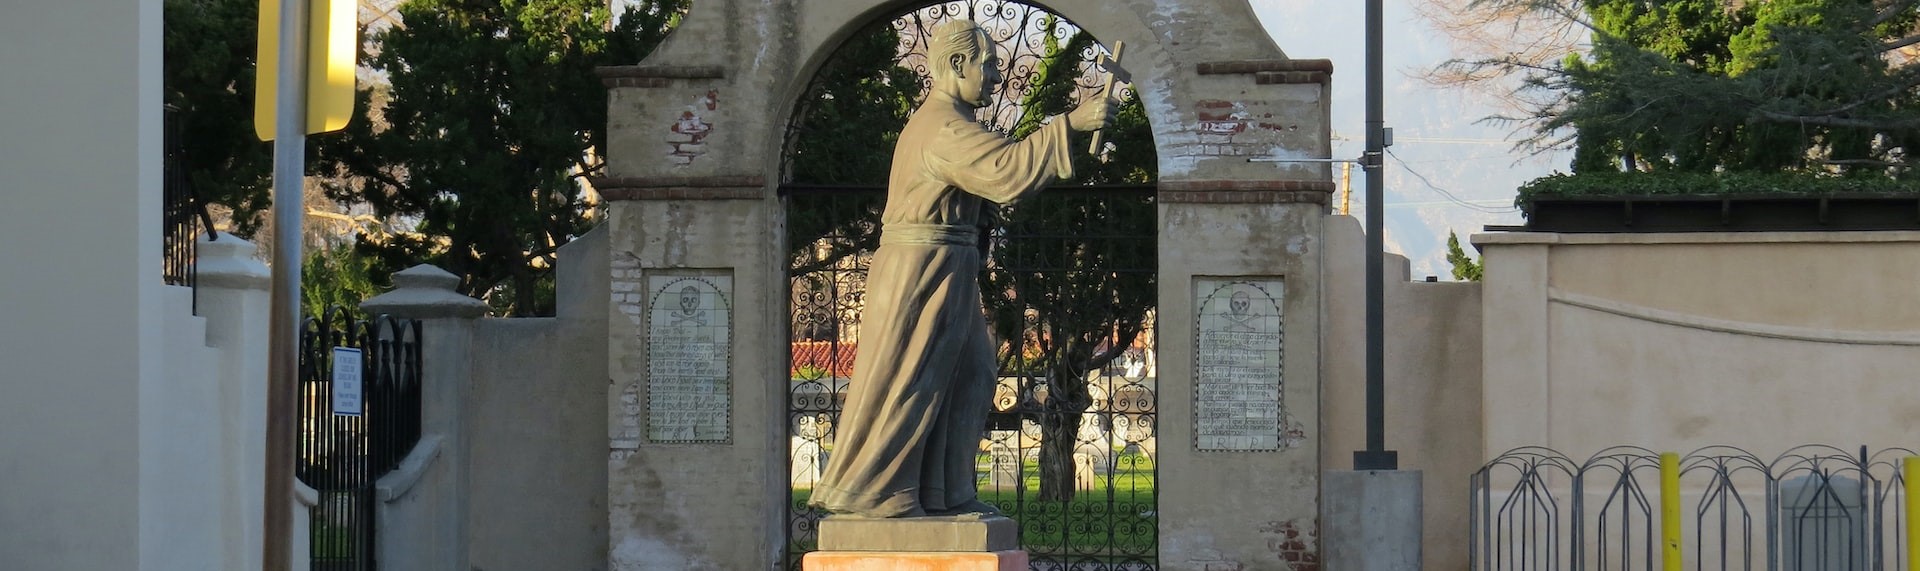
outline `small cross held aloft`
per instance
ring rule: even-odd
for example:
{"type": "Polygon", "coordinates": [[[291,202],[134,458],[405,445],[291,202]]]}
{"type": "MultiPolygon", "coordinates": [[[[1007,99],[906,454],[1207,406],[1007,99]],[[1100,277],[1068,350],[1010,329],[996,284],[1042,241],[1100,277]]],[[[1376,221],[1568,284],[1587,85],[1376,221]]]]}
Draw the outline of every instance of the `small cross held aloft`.
{"type": "MultiPolygon", "coordinates": [[[[1098,94],[1103,97],[1110,97],[1116,83],[1131,83],[1130,74],[1120,66],[1122,54],[1125,46],[1124,41],[1116,41],[1111,54],[1102,54],[1098,56],[1095,62],[1096,67],[1108,73],[1104,89],[1098,94]]],[[[1089,153],[1097,156],[1102,154],[1104,129],[1094,131],[1089,149],[1089,153]]]]}

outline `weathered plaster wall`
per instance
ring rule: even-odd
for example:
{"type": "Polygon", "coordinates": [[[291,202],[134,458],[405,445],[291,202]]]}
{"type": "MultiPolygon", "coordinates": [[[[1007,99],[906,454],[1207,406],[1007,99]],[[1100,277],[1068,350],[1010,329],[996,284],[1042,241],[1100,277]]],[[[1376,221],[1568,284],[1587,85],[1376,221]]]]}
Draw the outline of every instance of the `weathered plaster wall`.
{"type": "Polygon", "coordinates": [[[1282,373],[1285,422],[1320,427],[1321,231],[1326,214],[1320,204],[1174,204],[1161,206],[1158,391],[1158,496],[1162,569],[1198,571],[1216,569],[1312,569],[1313,565],[1292,565],[1286,552],[1315,549],[1319,463],[1318,430],[1309,428],[1304,438],[1276,451],[1238,452],[1198,452],[1194,442],[1193,278],[1199,276],[1279,278],[1284,281],[1282,373]],[[1304,539],[1305,546],[1288,546],[1288,539],[1304,539]]]}
{"type": "Polygon", "coordinates": [[[1920,232],[1855,232],[1847,233],[1647,234],[1636,235],[1484,234],[1474,238],[1487,257],[1485,455],[1496,454],[1519,445],[1546,445],[1578,459],[1607,446],[1627,444],[1683,452],[1707,445],[1733,445],[1768,457],[1794,445],[1815,443],[1875,448],[1910,445],[1920,432],[1910,419],[1920,412],[1920,386],[1910,382],[1920,363],[1920,315],[1913,307],[1913,284],[1920,283],[1920,232]]]}
{"type": "MultiPolygon", "coordinates": [[[[1398,451],[1402,469],[1422,471],[1423,569],[1462,569],[1467,565],[1467,505],[1462,494],[1480,463],[1481,351],[1481,290],[1479,282],[1409,282],[1407,258],[1389,253],[1385,266],[1385,435],[1387,448],[1398,451]]],[[[1365,449],[1365,237],[1360,222],[1349,216],[1329,216],[1326,229],[1327,331],[1324,343],[1323,444],[1321,455],[1326,470],[1351,470],[1353,451],[1365,449]]]]}
{"type": "Polygon", "coordinates": [[[772,219],[774,200],[614,202],[610,210],[611,313],[608,340],[610,384],[606,393],[606,441],[612,444],[608,462],[609,568],[619,570],[657,569],[722,570],[766,568],[784,547],[785,490],[784,383],[777,383],[785,366],[785,315],[784,278],[777,240],[781,230],[772,219]],[[646,420],[645,282],[655,272],[683,269],[729,270],[733,278],[732,315],[733,322],[731,442],[722,444],[656,444],[627,431],[643,434],[646,420]]]}
{"type": "MultiPolygon", "coordinates": [[[[610,177],[694,177],[777,174],[788,120],[814,72],[849,35],[880,18],[889,18],[916,3],[880,0],[826,0],[802,3],[744,3],[733,0],[697,2],[679,28],[640,66],[607,70],[612,86],[609,145],[610,177]]],[[[1325,164],[1248,164],[1246,155],[1286,158],[1323,157],[1329,150],[1325,81],[1308,77],[1323,68],[1257,67],[1233,68],[1214,64],[1285,61],[1243,0],[1128,1],[1062,0],[1045,4],[1108,43],[1127,41],[1126,61],[1153,125],[1163,180],[1327,180],[1330,172],[1325,164]],[[1257,73],[1267,74],[1259,83],[1249,80],[1257,73]]]]}
{"type": "Polygon", "coordinates": [[[596,230],[560,248],[557,286],[558,314],[555,318],[481,320],[475,333],[472,357],[475,361],[468,427],[471,437],[470,565],[480,571],[532,569],[566,571],[604,570],[606,562],[606,444],[602,411],[606,394],[608,282],[606,278],[606,229],[596,230]]]}

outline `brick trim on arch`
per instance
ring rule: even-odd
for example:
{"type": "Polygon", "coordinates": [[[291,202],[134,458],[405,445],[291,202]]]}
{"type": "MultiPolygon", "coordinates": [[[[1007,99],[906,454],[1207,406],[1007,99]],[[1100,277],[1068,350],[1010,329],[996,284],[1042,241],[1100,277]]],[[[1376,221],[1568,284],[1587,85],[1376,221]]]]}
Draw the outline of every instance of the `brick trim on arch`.
{"type": "Polygon", "coordinates": [[[659,177],[616,177],[612,178],[594,177],[588,180],[604,199],[611,201],[652,200],[751,200],[763,198],[767,195],[763,176],[721,175],[717,176],[689,177],[663,176],[659,177]]]}
{"type": "Polygon", "coordinates": [[[1256,85],[1312,84],[1324,84],[1329,82],[1333,69],[1332,61],[1324,59],[1270,59],[1266,60],[1242,60],[1207,62],[1197,64],[1197,73],[1201,75],[1253,75],[1256,85]]]}
{"type": "Polygon", "coordinates": [[[631,66],[608,66],[596,68],[595,73],[601,78],[603,85],[609,88],[620,87],[655,88],[667,87],[677,80],[724,79],[725,71],[722,66],[712,65],[633,65],[631,66]]]}
{"type": "Polygon", "coordinates": [[[1336,185],[1329,181],[1289,180],[1166,180],[1159,183],[1158,201],[1162,203],[1198,203],[1202,204],[1295,203],[1327,204],[1331,193],[1336,189],[1336,185]]]}
{"type": "Polygon", "coordinates": [[[1265,72],[1315,72],[1331,74],[1334,70],[1332,61],[1327,59],[1262,59],[1258,60],[1239,60],[1204,62],[1197,65],[1197,72],[1202,75],[1239,74],[1249,74],[1265,72]]]}

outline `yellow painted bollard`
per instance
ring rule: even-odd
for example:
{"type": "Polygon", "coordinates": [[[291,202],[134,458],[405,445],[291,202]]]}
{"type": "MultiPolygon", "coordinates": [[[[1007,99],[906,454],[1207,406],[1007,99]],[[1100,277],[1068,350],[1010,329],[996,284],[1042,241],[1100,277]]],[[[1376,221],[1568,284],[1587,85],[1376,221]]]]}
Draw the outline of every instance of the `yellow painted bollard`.
{"type": "Polygon", "coordinates": [[[1902,471],[1905,499],[1907,566],[1908,571],[1920,571],[1920,525],[1916,525],[1920,516],[1920,457],[1911,456],[1904,459],[1902,471]]]}
{"type": "Polygon", "coordinates": [[[1681,547],[1681,508],[1679,481],[1680,470],[1678,453],[1661,453],[1659,460],[1661,487],[1660,503],[1661,509],[1661,528],[1663,559],[1663,571],[1680,571],[1684,568],[1681,547]]]}

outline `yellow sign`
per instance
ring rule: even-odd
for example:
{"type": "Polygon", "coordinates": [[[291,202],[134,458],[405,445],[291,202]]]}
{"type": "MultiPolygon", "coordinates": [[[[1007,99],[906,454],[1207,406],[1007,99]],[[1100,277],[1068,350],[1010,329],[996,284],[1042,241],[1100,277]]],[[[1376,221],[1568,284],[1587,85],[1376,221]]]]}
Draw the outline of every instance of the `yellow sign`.
{"type": "MultiPolygon", "coordinates": [[[[310,0],[312,18],[309,22],[306,134],[334,131],[344,128],[352,117],[354,105],[356,50],[358,39],[356,0],[310,0]]],[[[263,142],[273,140],[275,132],[280,16],[281,0],[261,0],[258,34],[256,88],[254,121],[256,133],[263,142]]]]}

